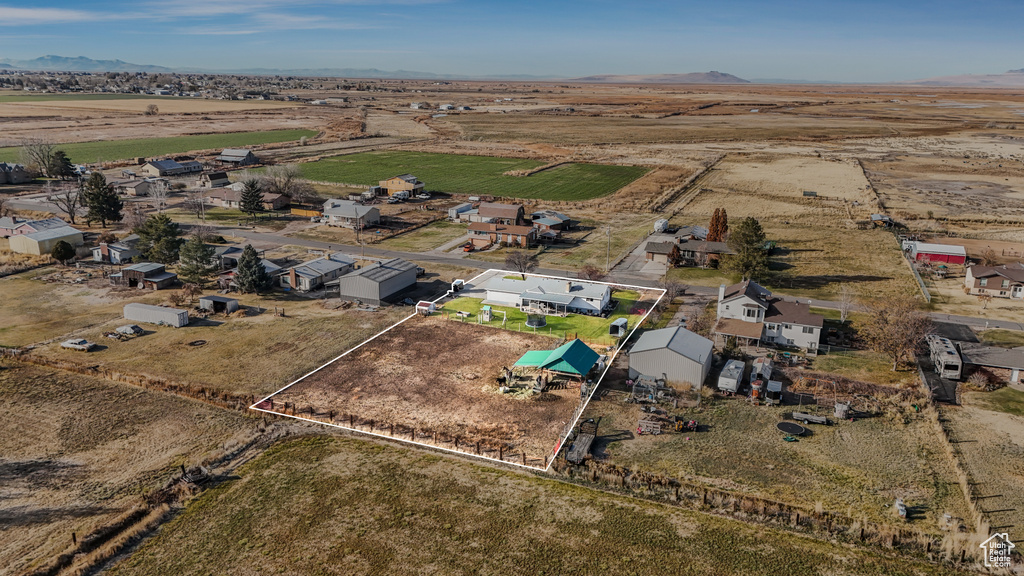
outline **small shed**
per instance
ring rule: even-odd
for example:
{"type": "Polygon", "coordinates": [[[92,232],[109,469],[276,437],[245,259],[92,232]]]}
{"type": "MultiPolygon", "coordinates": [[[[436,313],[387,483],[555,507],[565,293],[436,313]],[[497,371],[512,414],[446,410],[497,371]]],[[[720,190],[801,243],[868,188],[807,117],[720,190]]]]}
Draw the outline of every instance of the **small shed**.
{"type": "Polygon", "coordinates": [[[182,327],[187,325],[189,320],[187,310],[168,307],[151,305],[139,303],[129,303],[124,306],[124,319],[134,321],[176,327],[182,327]]]}
{"type": "Polygon", "coordinates": [[[199,308],[212,312],[229,314],[239,310],[239,305],[236,299],[215,295],[207,295],[199,298],[199,308]]]}
{"type": "Polygon", "coordinates": [[[436,311],[436,306],[434,302],[426,301],[419,301],[416,305],[416,313],[426,316],[436,311]]]}
{"type": "Polygon", "coordinates": [[[627,332],[628,326],[628,322],[627,318],[623,317],[615,320],[611,324],[609,328],[609,335],[616,337],[620,337],[624,336],[627,332]]]}

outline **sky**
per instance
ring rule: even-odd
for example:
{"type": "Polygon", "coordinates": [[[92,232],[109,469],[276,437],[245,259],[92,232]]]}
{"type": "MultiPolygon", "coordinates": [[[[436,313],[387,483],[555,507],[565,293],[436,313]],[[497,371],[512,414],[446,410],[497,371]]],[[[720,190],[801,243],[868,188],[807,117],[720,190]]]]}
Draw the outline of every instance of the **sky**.
{"type": "Polygon", "coordinates": [[[984,74],[1024,68],[1024,1],[1018,0],[855,0],[763,0],[647,1],[335,0],[149,0],[94,2],[75,0],[0,0],[0,59],[30,59],[50,54],[204,70],[346,68],[407,70],[474,77],[520,75],[567,78],[598,74],[648,74],[720,71],[748,79],[773,79],[881,82],[970,73],[984,74]]]}

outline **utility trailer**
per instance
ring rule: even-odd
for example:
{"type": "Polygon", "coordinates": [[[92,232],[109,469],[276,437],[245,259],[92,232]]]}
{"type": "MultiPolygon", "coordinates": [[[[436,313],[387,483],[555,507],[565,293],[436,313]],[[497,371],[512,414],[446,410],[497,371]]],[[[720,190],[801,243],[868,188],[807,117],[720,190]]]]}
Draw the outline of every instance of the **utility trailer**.
{"type": "Polygon", "coordinates": [[[935,371],[941,378],[952,380],[959,380],[962,375],[962,359],[955,345],[947,338],[941,337],[937,335],[931,334],[926,336],[926,341],[929,347],[931,359],[934,365],[935,371]]]}
{"type": "Polygon", "coordinates": [[[792,417],[794,420],[802,422],[805,424],[811,423],[825,425],[829,424],[827,417],[799,412],[793,412],[792,417]]]}
{"type": "Polygon", "coordinates": [[[597,433],[597,424],[592,418],[580,423],[578,436],[570,447],[566,460],[574,464],[578,464],[582,462],[590,452],[592,445],[597,433]]]}
{"type": "Polygon", "coordinates": [[[738,360],[729,360],[724,367],[719,377],[717,386],[720,391],[729,394],[733,394],[738,391],[743,378],[745,367],[745,362],[738,360]]]}

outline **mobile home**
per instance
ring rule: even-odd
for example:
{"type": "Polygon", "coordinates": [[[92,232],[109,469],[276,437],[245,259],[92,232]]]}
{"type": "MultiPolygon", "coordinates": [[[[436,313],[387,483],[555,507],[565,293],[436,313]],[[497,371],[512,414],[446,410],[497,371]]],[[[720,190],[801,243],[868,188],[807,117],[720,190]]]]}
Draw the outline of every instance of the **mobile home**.
{"type": "Polygon", "coordinates": [[[932,334],[926,337],[930,352],[931,359],[934,365],[936,373],[943,378],[953,380],[960,380],[962,373],[962,359],[954,344],[949,339],[932,334]]]}
{"type": "Polygon", "coordinates": [[[745,363],[738,360],[729,360],[724,367],[719,377],[718,384],[718,389],[727,393],[736,393],[739,389],[745,370],[745,363]]]}

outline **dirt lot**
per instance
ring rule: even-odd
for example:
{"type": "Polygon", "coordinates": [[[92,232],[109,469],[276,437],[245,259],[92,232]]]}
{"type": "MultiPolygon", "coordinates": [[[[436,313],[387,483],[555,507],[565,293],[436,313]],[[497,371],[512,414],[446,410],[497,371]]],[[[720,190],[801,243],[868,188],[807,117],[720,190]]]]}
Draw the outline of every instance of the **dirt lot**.
{"type": "MultiPolygon", "coordinates": [[[[785,442],[774,426],[797,407],[754,407],[738,399],[717,397],[699,409],[667,408],[668,412],[697,420],[703,426],[700,432],[636,436],[636,428],[640,413],[638,405],[624,403],[625,393],[614,391],[589,405],[582,417],[599,419],[599,436],[595,450],[596,457],[629,468],[699,481],[721,488],[811,507],[821,504],[824,509],[881,522],[893,522],[889,507],[895,498],[902,498],[915,510],[913,524],[926,531],[939,533],[938,520],[945,512],[964,519],[966,508],[952,469],[938,445],[940,438],[924,417],[885,414],[826,427],[812,425],[813,435],[792,443],[785,442]]],[[[616,382],[610,373],[607,382],[616,382]]]]}
{"type": "Polygon", "coordinates": [[[151,392],[98,379],[8,362],[0,361],[0,437],[5,438],[0,444],[0,575],[14,575],[47,561],[70,546],[72,531],[80,537],[141,502],[143,491],[159,487],[181,464],[192,465],[204,454],[254,426],[254,421],[236,413],[157,392],[151,392]]]}
{"type": "Polygon", "coordinates": [[[798,156],[756,154],[748,156],[731,155],[715,166],[709,177],[702,181],[702,185],[716,190],[720,189],[732,193],[743,193],[768,198],[779,196],[802,198],[804,191],[813,191],[820,197],[834,198],[866,204],[872,201],[868,183],[856,161],[835,159],[827,160],[814,155],[798,156]]]}
{"type": "Polygon", "coordinates": [[[469,438],[477,437],[511,445],[527,452],[529,458],[541,460],[550,453],[579,400],[579,387],[557,389],[532,398],[500,394],[496,380],[502,367],[509,367],[527,350],[550,350],[557,341],[547,337],[466,323],[447,322],[437,317],[427,318],[415,317],[361,347],[273,398],[278,410],[286,401],[324,413],[330,410],[407,428],[416,428],[469,438]]]}

